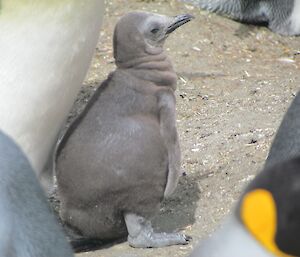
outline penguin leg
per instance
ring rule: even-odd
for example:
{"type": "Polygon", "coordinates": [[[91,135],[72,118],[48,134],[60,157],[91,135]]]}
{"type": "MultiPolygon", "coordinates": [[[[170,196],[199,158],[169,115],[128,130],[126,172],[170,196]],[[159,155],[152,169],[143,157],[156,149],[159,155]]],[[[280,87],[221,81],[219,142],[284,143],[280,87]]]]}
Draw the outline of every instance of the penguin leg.
{"type": "Polygon", "coordinates": [[[173,245],[183,245],[188,244],[191,239],[191,237],[178,233],[156,233],[154,232],[150,221],[142,217],[132,213],[128,213],[124,215],[127,228],[128,232],[128,242],[130,246],[137,248],[155,248],[173,245]]]}

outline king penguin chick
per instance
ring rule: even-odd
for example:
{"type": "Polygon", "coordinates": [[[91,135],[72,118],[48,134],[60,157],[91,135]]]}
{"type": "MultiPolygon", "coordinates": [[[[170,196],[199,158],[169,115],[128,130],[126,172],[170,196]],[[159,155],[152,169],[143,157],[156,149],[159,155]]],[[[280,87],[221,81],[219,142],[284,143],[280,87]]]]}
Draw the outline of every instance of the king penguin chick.
{"type": "Polygon", "coordinates": [[[270,152],[265,164],[264,171],[258,175],[248,187],[242,196],[235,211],[227,221],[223,227],[213,234],[212,238],[201,243],[199,247],[194,251],[191,257],[230,257],[234,256],[247,257],[267,257],[278,256],[282,257],[295,256],[300,256],[300,247],[299,243],[300,233],[300,206],[299,202],[300,192],[300,121],[299,117],[300,109],[300,93],[298,93],[285,115],[272,144],[270,152]]]}
{"type": "Polygon", "coordinates": [[[24,154],[11,138],[0,132],[0,215],[1,219],[0,226],[0,257],[56,257],[60,256],[69,257],[73,256],[72,250],[65,237],[62,230],[50,209],[43,191],[39,184],[35,174],[27,159],[24,154]]]}
{"type": "Polygon", "coordinates": [[[300,34],[300,0],[266,0],[268,1],[260,0],[184,0],[187,2],[191,2],[206,10],[226,15],[233,19],[247,23],[258,24],[268,24],[268,26],[273,32],[287,36],[298,35],[300,34]]]}
{"type": "Polygon", "coordinates": [[[108,77],[98,89],[79,118],[72,124],[58,147],[56,165],[58,191],[61,202],[61,217],[64,222],[74,228],[87,238],[108,240],[122,237],[128,235],[128,243],[134,247],[160,247],[177,244],[185,244],[189,241],[189,237],[178,233],[154,233],[151,224],[150,220],[158,211],[162,200],[173,192],[177,184],[180,173],[180,151],[175,121],[175,98],[174,94],[177,78],[171,63],[163,51],[163,45],[169,34],[182,25],[190,21],[193,17],[187,14],[171,17],[143,12],[131,12],[120,19],[115,28],[113,41],[114,47],[114,56],[117,68],[108,77]]]}

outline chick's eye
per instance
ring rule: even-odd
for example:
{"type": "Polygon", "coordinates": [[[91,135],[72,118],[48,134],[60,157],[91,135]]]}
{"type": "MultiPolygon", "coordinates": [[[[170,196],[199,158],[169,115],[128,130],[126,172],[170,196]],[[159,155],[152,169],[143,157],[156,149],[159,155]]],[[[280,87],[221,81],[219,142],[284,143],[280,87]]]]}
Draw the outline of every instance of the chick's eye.
{"type": "Polygon", "coordinates": [[[155,34],[160,30],[157,28],[155,28],[151,30],[151,33],[155,34]]]}

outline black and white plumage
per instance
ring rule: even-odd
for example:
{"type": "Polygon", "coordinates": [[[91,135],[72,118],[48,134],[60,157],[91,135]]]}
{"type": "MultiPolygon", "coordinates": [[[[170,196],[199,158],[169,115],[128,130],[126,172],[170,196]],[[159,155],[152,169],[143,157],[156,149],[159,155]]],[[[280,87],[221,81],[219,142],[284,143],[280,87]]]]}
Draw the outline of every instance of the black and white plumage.
{"type": "Polygon", "coordinates": [[[276,33],[288,36],[299,35],[300,33],[300,0],[266,0],[268,1],[260,0],[185,0],[186,2],[190,2],[206,10],[228,16],[233,19],[246,23],[261,24],[266,24],[270,29],[276,33]]]}

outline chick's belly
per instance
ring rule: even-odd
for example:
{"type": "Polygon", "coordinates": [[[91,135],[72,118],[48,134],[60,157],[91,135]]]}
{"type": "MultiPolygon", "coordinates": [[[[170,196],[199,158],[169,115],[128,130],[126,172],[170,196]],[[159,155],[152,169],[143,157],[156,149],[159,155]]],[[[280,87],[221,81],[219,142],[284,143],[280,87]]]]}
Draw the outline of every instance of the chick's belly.
{"type": "Polygon", "coordinates": [[[168,153],[160,133],[159,127],[159,123],[152,119],[143,118],[126,118],[117,120],[114,124],[110,124],[110,129],[102,127],[89,141],[82,145],[76,150],[70,145],[69,153],[66,157],[63,171],[64,177],[67,177],[68,185],[65,189],[71,190],[74,199],[76,194],[80,199],[82,194],[91,196],[91,201],[107,194],[115,194],[120,195],[126,192],[127,198],[130,195],[140,194],[141,189],[148,190],[156,190],[160,196],[163,192],[167,181],[168,163],[168,153]],[[103,131],[109,131],[109,133],[103,133],[103,131]]]}
{"type": "Polygon", "coordinates": [[[127,120],[127,124],[133,122],[136,124],[125,127],[113,136],[115,143],[110,145],[109,148],[101,148],[105,150],[101,159],[99,172],[106,173],[107,179],[109,176],[118,189],[127,188],[134,189],[135,185],[137,187],[160,186],[165,186],[166,182],[168,165],[168,154],[162,137],[161,136],[158,123],[148,121],[138,122],[141,120],[137,119],[138,120],[127,120]],[[129,128],[135,126],[135,131],[129,128]]]}

